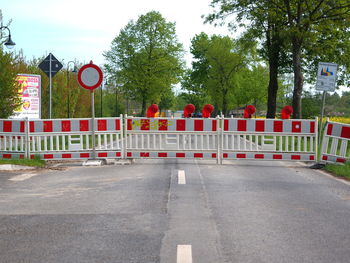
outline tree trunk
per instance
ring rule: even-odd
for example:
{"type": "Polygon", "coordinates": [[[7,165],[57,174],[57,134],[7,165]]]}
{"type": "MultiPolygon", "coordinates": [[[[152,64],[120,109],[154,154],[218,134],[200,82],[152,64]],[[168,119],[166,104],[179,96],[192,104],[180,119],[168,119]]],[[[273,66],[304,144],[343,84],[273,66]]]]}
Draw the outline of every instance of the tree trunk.
{"type": "Polygon", "coordinates": [[[276,114],[277,101],[278,81],[279,55],[280,57],[280,42],[278,29],[274,25],[270,25],[269,29],[266,33],[267,39],[267,45],[269,65],[269,81],[268,90],[267,111],[266,118],[275,118],[276,114]]]}
{"type": "Polygon", "coordinates": [[[145,117],[146,115],[146,96],[142,96],[142,104],[141,113],[142,117],[145,117]]]}
{"type": "Polygon", "coordinates": [[[228,112],[227,113],[228,109],[228,105],[227,94],[227,90],[224,90],[223,93],[222,109],[224,116],[227,116],[228,112]]]}
{"type": "Polygon", "coordinates": [[[294,78],[293,103],[293,118],[296,119],[300,119],[302,118],[301,109],[302,105],[301,104],[301,98],[302,94],[304,77],[303,76],[301,62],[301,45],[302,41],[296,37],[292,39],[293,64],[294,78]]]}

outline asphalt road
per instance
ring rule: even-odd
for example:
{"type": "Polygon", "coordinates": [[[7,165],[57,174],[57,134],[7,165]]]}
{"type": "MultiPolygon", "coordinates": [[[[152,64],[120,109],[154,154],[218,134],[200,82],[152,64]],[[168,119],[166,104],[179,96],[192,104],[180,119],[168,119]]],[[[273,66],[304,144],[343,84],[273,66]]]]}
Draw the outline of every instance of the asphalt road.
{"type": "Polygon", "coordinates": [[[350,262],[350,186],[298,163],[233,161],[220,166],[211,161],[173,160],[140,160],[131,165],[124,165],[96,167],[69,167],[62,170],[48,170],[16,173],[0,172],[0,262],[121,262],[201,263],[226,262],[325,262],[350,262]],[[179,184],[179,177],[186,180],[186,184],[179,184]]]}

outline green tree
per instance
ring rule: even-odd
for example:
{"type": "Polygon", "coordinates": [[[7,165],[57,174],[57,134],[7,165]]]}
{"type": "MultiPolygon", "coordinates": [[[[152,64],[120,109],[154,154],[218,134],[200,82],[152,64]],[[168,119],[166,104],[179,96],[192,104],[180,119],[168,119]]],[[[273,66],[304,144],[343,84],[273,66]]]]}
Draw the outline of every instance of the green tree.
{"type": "Polygon", "coordinates": [[[203,85],[204,90],[206,90],[214,103],[215,108],[222,111],[227,116],[229,109],[232,105],[234,91],[237,85],[237,73],[245,66],[246,58],[237,42],[226,36],[221,36],[213,35],[212,37],[208,37],[204,32],[195,36],[192,40],[191,52],[193,55],[195,60],[192,64],[193,68],[193,80],[203,85]]]}
{"type": "Polygon", "coordinates": [[[168,22],[163,18],[159,12],[152,11],[144,15],[141,15],[136,22],[131,21],[124,27],[113,41],[110,50],[104,53],[107,63],[105,67],[109,75],[118,80],[123,89],[131,91],[137,101],[141,102],[142,114],[145,114],[147,103],[158,103],[161,99],[161,94],[165,91],[169,90],[173,85],[179,82],[183,69],[183,48],[177,39],[175,29],[175,23],[168,22]]]}
{"type": "Polygon", "coordinates": [[[18,97],[18,88],[19,88],[16,84],[15,80],[17,75],[17,68],[19,60],[19,56],[4,52],[0,46],[0,95],[1,93],[0,100],[0,118],[7,118],[12,115],[14,110],[21,105],[21,103],[18,97]]]}
{"type": "MultiPolygon", "coordinates": [[[[236,21],[242,21],[243,18],[251,18],[253,22],[249,24],[254,32],[259,32],[259,24],[278,25],[278,38],[286,40],[277,45],[279,49],[289,53],[292,64],[291,68],[294,75],[293,106],[294,110],[293,115],[294,118],[301,118],[301,101],[304,79],[304,74],[307,70],[310,59],[314,62],[321,58],[330,62],[339,62],[334,60],[334,54],[345,54],[348,46],[340,43],[349,40],[350,33],[348,29],[348,25],[350,18],[350,4],[348,0],[327,1],[321,0],[255,0],[251,1],[243,0],[213,0],[211,5],[220,7],[219,11],[207,17],[208,22],[217,19],[223,19],[228,15],[237,12],[236,21]]],[[[340,64],[349,66],[350,60],[346,55],[346,59],[342,58],[340,64]]]]}

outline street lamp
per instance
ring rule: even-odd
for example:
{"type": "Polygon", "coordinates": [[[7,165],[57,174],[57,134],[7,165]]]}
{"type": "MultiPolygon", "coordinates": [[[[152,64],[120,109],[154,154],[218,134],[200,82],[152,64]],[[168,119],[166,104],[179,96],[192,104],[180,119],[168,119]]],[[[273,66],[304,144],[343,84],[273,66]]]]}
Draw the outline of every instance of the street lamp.
{"type": "Polygon", "coordinates": [[[4,44],[8,49],[11,49],[16,45],[15,42],[13,42],[11,38],[11,34],[10,29],[6,26],[2,26],[1,25],[0,30],[5,29],[7,29],[9,33],[8,35],[8,39],[7,40],[4,44]]]}
{"type": "Polygon", "coordinates": [[[68,91],[67,104],[67,117],[70,118],[70,86],[69,88],[70,80],[69,67],[70,63],[73,63],[74,67],[72,71],[70,72],[75,73],[77,72],[77,68],[75,62],[73,61],[69,61],[67,64],[67,87],[68,91]]]}

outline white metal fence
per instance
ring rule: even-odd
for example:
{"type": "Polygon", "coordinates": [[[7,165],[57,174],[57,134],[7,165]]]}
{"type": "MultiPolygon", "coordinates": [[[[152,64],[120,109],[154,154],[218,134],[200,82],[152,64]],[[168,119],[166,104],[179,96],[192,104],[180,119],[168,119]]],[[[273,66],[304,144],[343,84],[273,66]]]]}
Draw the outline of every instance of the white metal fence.
{"type": "MultiPolygon", "coordinates": [[[[213,159],[220,163],[226,159],[276,160],[295,161],[316,161],[317,151],[318,124],[316,120],[284,120],[262,119],[206,118],[137,118],[125,116],[117,118],[96,118],[94,124],[96,128],[94,133],[96,143],[95,148],[96,158],[190,158],[213,159]]],[[[93,157],[92,138],[92,119],[55,119],[53,120],[0,120],[0,158],[22,158],[37,155],[44,159],[87,159],[93,157]]],[[[339,152],[341,158],[348,158],[348,135],[343,136],[340,144],[336,143],[339,138],[330,138],[331,134],[325,133],[325,138],[322,149],[325,156],[333,156],[335,151],[339,152]],[[332,153],[326,154],[325,149],[333,149],[332,153]],[[326,142],[332,144],[332,146],[325,146],[326,142]]],[[[333,132],[342,129],[341,134],[348,134],[348,125],[338,129],[338,124],[333,124],[333,132]]],[[[330,161],[332,157],[323,157],[323,160],[330,161]]]]}

